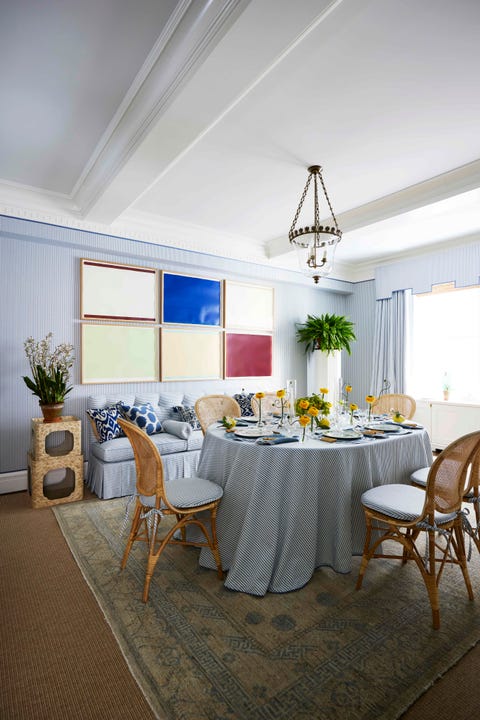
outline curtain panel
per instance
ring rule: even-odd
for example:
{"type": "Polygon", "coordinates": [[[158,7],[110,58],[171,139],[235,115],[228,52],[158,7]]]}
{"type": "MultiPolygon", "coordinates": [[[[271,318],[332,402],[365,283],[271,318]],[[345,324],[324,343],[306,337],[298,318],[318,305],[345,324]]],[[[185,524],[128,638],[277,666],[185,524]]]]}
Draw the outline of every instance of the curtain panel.
{"type": "Polygon", "coordinates": [[[408,304],[411,298],[411,292],[403,290],[393,292],[391,298],[381,299],[376,301],[372,375],[371,380],[371,392],[377,396],[384,385],[385,380],[389,383],[389,392],[396,393],[404,393],[406,378],[406,357],[408,304]]]}

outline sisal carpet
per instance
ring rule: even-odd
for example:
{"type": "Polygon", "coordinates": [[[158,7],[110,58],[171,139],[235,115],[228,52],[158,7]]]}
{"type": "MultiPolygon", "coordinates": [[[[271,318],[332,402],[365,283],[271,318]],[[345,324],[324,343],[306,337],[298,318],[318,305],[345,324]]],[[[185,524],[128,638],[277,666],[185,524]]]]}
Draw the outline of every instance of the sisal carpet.
{"type": "MultiPolygon", "coordinates": [[[[105,615],[135,677],[157,717],[172,720],[304,720],[338,718],[349,720],[395,719],[480,639],[480,614],[476,603],[468,601],[459,568],[447,567],[441,585],[441,631],[432,631],[430,606],[417,568],[385,560],[371,562],[361,591],[354,590],[359,557],[351,575],[339,575],[328,569],[319,569],[306,587],[296,592],[259,598],[225,590],[215,573],[198,567],[198,551],[192,548],[169,547],[156,567],[147,606],[141,602],[145,565],[145,548],[139,544],[132,551],[125,572],[118,571],[126,537],[120,535],[126,499],[58,505],[53,511],[78,564],[105,615]]],[[[469,567],[476,598],[480,593],[479,555],[475,550],[469,567]]]]}

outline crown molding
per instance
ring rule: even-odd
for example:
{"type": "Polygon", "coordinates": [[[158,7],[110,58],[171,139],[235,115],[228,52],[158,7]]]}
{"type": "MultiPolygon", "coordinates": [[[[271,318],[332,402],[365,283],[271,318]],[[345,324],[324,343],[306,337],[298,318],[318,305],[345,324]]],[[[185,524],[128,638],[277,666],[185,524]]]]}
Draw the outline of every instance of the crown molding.
{"type": "Polygon", "coordinates": [[[229,21],[248,4],[249,0],[182,0],[155,45],[102,138],[78,181],[72,194],[72,199],[85,216],[119,171],[143,141],[152,126],[216,42],[229,27],[229,21]]]}

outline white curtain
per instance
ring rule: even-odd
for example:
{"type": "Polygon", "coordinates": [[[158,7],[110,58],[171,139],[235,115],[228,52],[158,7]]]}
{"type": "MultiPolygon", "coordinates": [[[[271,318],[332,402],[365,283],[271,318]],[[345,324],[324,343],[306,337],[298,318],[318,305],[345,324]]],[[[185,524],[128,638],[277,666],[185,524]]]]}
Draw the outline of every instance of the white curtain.
{"type": "Polygon", "coordinates": [[[378,395],[386,380],[389,384],[389,392],[396,393],[404,393],[406,381],[406,361],[408,304],[411,298],[411,292],[403,290],[393,292],[391,298],[377,300],[376,305],[373,356],[373,364],[371,386],[372,392],[378,395]]]}

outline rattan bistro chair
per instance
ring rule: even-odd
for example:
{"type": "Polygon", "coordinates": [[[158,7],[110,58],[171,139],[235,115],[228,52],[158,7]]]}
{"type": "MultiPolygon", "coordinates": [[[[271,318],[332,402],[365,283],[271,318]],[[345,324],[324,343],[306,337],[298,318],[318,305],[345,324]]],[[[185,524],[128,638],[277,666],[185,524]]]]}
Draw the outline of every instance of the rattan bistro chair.
{"type": "Polygon", "coordinates": [[[438,586],[445,564],[450,563],[460,565],[470,600],[474,598],[468,572],[463,533],[462,499],[470,467],[480,449],[480,431],[463,436],[452,443],[436,458],[430,469],[425,491],[411,485],[395,484],[377,486],[364,492],[361,499],[365,514],[367,530],[363,555],[356,587],[360,589],[368,563],[373,558],[400,559],[403,563],[412,560],[417,564],[429,595],[434,630],[440,627],[440,618],[438,586]],[[403,554],[389,554],[376,551],[383,541],[395,541],[403,546],[403,554]],[[425,559],[417,542],[423,534],[428,538],[425,559]],[[381,531],[372,536],[372,529],[381,531]]]}
{"type": "Polygon", "coordinates": [[[203,434],[205,435],[208,427],[213,423],[220,420],[225,416],[236,417],[240,417],[241,413],[240,407],[237,401],[229,395],[208,395],[200,397],[195,404],[195,412],[200,423],[203,434]]]}
{"type": "MultiPolygon", "coordinates": [[[[463,502],[473,506],[475,518],[473,525],[469,517],[465,517],[464,525],[463,526],[465,531],[473,540],[480,553],[480,456],[480,452],[478,452],[471,465],[465,490],[463,496],[463,502]]],[[[415,471],[410,475],[410,480],[413,485],[422,489],[426,487],[430,466],[426,466],[415,471]]]]}
{"type": "Polygon", "coordinates": [[[148,435],[135,424],[119,419],[119,424],[132,445],[136,467],[136,501],[134,515],[129,536],[121,564],[121,569],[125,568],[131,548],[134,542],[140,541],[148,544],[148,558],[143,593],[143,602],[147,602],[152,574],[157,562],[167,543],[210,548],[217,566],[219,579],[223,579],[223,575],[216,532],[216,513],[223,491],[221,487],[214,483],[198,477],[176,479],[165,482],[163,464],[159,451],[148,435]],[[202,532],[207,541],[192,542],[186,539],[185,527],[190,524],[196,525],[202,532]],[[161,539],[157,535],[162,517],[173,514],[177,521],[161,539]],[[196,514],[205,510],[210,510],[210,535],[205,524],[196,514]]]}
{"type": "Polygon", "coordinates": [[[414,398],[408,395],[398,393],[396,394],[388,394],[380,395],[376,401],[372,406],[372,411],[376,414],[390,413],[391,410],[398,411],[406,418],[409,419],[413,418],[416,410],[416,402],[414,398]]]}
{"type": "MultiPolygon", "coordinates": [[[[262,400],[262,414],[264,417],[275,412],[279,412],[279,402],[277,396],[275,392],[266,392],[265,396],[262,400]]],[[[259,417],[259,401],[254,395],[251,399],[251,408],[253,413],[255,417],[259,417]]]]}

